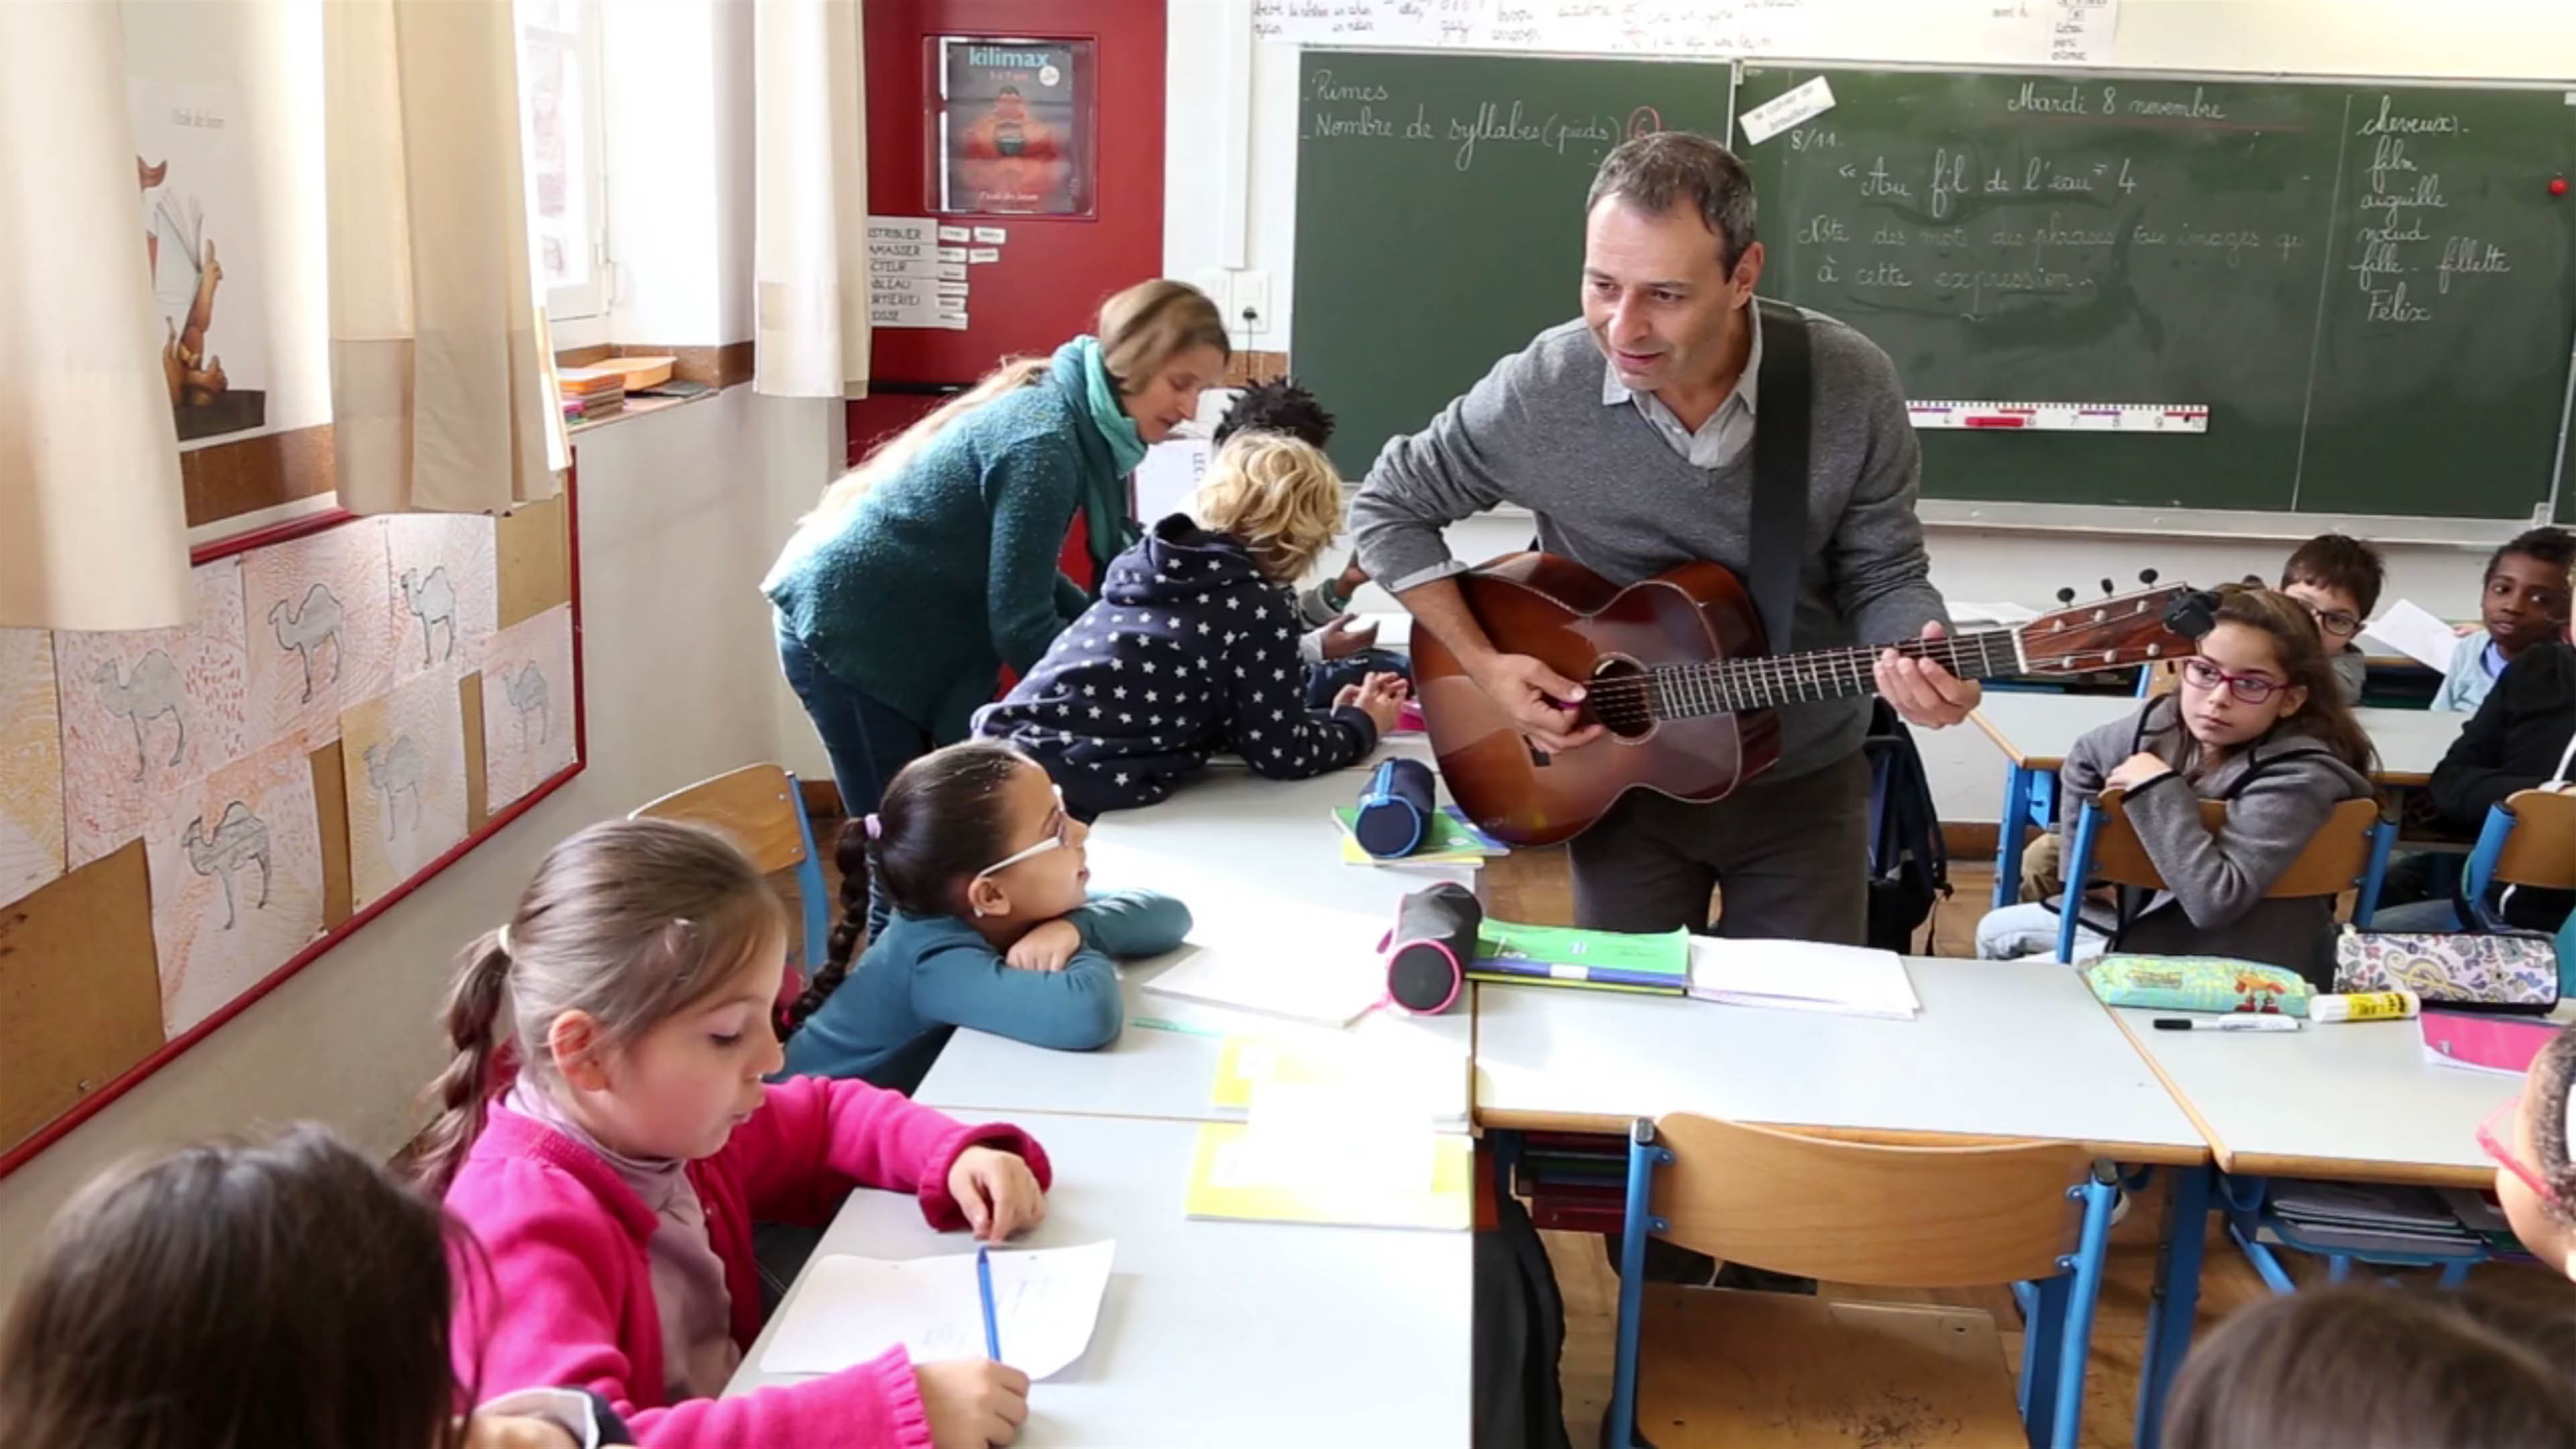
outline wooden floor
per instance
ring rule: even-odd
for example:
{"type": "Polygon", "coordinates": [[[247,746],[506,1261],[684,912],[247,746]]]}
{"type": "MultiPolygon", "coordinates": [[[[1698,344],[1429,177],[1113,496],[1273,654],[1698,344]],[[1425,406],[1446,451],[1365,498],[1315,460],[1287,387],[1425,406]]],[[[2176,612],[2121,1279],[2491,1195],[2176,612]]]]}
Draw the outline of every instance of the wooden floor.
{"type": "MultiPolygon", "coordinates": [[[[2131,1444],[2147,1307],[2163,1200],[2161,1180],[2139,1195],[2113,1233],[2110,1261],[2093,1334],[2082,1441],[2087,1447],[2131,1444]]],[[[1567,1329],[1561,1369],[1569,1434],[1576,1449],[1595,1449],[1611,1386],[1617,1283],[1597,1237],[1546,1232],[1545,1239],[1565,1302],[1567,1329]]],[[[1571,921],[1571,893],[1561,851],[1525,851],[1486,865],[1482,890],[1490,910],[1507,919],[1546,923],[1571,921]]],[[[2269,1292],[2233,1244],[2214,1232],[2207,1245],[2196,1339],[2242,1305],[2262,1300],[2269,1292]]],[[[1828,1284],[1820,1290],[1829,1297],[1953,1305],[1980,1309],[1994,1317],[2013,1368],[2018,1366],[2020,1323],[2010,1292],[2002,1287],[1910,1292],[1828,1284]]],[[[1934,955],[1973,956],[1974,926],[1991,898],[1991,867],[1951,864],[1955,896],[1936,913],[1934,955]]],[[[2288,1254],[2292,1273],[2304,1280],[2315,1261],[2288,1254]]],[[[2531,1271],[2497,1265],[2481,1270],[2482,1275],[2531,1271]]]]}

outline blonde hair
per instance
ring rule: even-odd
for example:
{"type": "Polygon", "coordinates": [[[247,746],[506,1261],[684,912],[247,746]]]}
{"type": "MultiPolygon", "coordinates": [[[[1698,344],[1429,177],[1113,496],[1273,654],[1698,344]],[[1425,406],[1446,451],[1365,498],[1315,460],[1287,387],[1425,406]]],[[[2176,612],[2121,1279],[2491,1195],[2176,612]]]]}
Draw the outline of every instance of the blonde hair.
{"type": "Polygon", "coordinates": [[[407,1166],[429,1191],[443,1194],[479,1132],[507,1058],[542,1083],[556,1070],[546,1043],[556,1019],[577,1009],[598,1021],[603,1052],[627,1044],[715,994],[734,980],[763,940],[785,928],[786,915],[775,893],[742,852],[710,830],[672,822],[638,819],[594,825],[560,842],[543,860],[506,928],[483,935],[463,956],[444,1015],[456,1056],[430,1089],[439,1111],[407,1166]],[[512,1035],[502,1035],[505,1004],[512,1035]]]}
{"type": "Polygon", "coordinates": [[[1192,512],[1203,526],[1235,536],[1247,547],[1264,574],[1284,584],[1301,576],[1341,529],[1343,483],[1325,454],[1308,443],[1279,433],[1254,432],[1235,435],[1220,449],[1192,498],[1192,512]]]}
{"type": "MultiPolygon", "coordinates": [[[[1099,309],[1096,332],[1106,369],[1123,394],[1132,394],[1145,378],[1184,352],[1210,345],[1231,360],[1230,342],[1218,307],[1194,286],[1166,279],[1155,279],[1129,287],[1109,297],[1099,309]]],[[[872,451],[860,464],[829,485],[817,507],[800,523],[846,515],[876,483],[903,472],[950,424],[997,399],[1044,379],[1052,363],[1048,357],[1010,358],[967,391],[957,395],[872,451]]]]}

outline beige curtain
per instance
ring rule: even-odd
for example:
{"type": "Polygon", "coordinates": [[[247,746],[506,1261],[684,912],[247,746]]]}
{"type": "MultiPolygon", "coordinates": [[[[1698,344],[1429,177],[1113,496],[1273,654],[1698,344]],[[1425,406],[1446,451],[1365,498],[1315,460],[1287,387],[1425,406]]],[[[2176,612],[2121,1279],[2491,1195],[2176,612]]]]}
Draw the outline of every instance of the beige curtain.
{"type": "Polygon", "coordinates": [[[863,55],[858,0],[760,0],[754,11],[756,392],[773,396],[854,398],[866,396],[869,351],[863,55]]]}
{"type": "Polygon", "coordinates": [[[332,394],[340,498],[353,512],[499,512],[558,491],[548,463],[546,411],[553,406],[540,356],[528,255],[513,7],[502,0],[331,0],[323,8],[332,394]]]}
{"type": "Polygon", "coordinates": [[[171,626],[194,621],[175,427],[146,261],[118,6],[92,0],[88,3],[0,4],[0,626],[105,630],[171,626]]]}

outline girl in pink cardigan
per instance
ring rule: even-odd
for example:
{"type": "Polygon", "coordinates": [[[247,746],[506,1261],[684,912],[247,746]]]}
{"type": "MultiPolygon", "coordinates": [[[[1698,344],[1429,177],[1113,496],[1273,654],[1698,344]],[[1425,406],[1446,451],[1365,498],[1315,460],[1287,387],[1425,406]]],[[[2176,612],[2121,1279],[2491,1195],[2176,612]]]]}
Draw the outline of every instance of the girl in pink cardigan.
{"type": "Polygon", "coordinates": [[[584,1387],[607,1397],[644,1446],[851,1446],[855,1449],[973,1449],[1010,1442],[1026,1414],[1026,1376],[981,1360],[914,1365],[901,1347],[837,1375],[718,1400],[762,1322],[753,1220],[821,1225],[856,1185],[915,1192],[930,1223],[997,1241],[1040,1220],[1049,1165],[1034,1140],[1007,1125],[969,1127],[865,1083],[811,1079],[764,1085],[782,1061],[768,1008],[779,994],[785,958],[786,913],[752,865],[723,839],[687,825],[637,820],[594,826],[560,843],[541,866],[509,924],[475,947],[460,970],[446,1015],[458,1055],[434,1089],[445,1109],[424,1146],[421,1175],[481,1242],[489,1270],[464,1273],[454,1335],[461,1373],[492,1391],[535,1385],[584,1387]],[[505,1004],[515,1031],[506,1045],[499,1029],[505,1004]]]}

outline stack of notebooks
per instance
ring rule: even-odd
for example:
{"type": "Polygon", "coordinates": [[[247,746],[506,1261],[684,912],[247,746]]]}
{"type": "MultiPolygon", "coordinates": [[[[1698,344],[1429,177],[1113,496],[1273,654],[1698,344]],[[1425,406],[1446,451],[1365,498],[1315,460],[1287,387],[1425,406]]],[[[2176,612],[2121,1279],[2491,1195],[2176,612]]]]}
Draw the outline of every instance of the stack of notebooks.
{"type": "Polygon", "coordinates": [[[1487,918],[1480,932],[1477,958],[1467,974],[1480,982],[1554,985],[1694,999],[1729,1005],[1911,1020],[1921,1007],[1903,960],[1892,952],[1792,941],[1706,938],[1680,930],[1659,934],[1632,934],[1530,926],[1487,918]]]}
{"type": "Polygon", "coordinates": [[[1677,997],[1687,994],[1691,976],[1689,934],[1681,929],[1653,935],[1525,925],[1488,917],[1480,928],[1476,958],[1467,973],[1471,981],[1540,984],[1677,997]]]}
{"type": "Polygon", "coordinates": [[[614,366],[563,368],[558,375],[565,416],[568,422],[595,420],[622,412],[625,407],[627,372],[614,366]]]}
{"type": "Polygon", "coordinates": [[[1426,827],[1420,846],[1410,855],[1382,859],[1369,855],[1360,845],[1356,836],[1357,807],[1338,807],[1332,812],[1341,832],[1342,860],[1353,865],[1379,865],[1403,868],[1433,868],[1463,865],[1472,867],[1508,853],[1508,847],[1477,829],[1455,806],[1445,806],[1433,814],[1426,827]]]}
{"type": "Polygon", "coordinates": [[[2423,1188],[2285,1179],[2272,1185],[2265,1238],[2309,1251],[2372,1254],[2466,1256],[2486,1247],[2486,1237],[2464,1224],[2445,1198],[2423,1188]]]}

